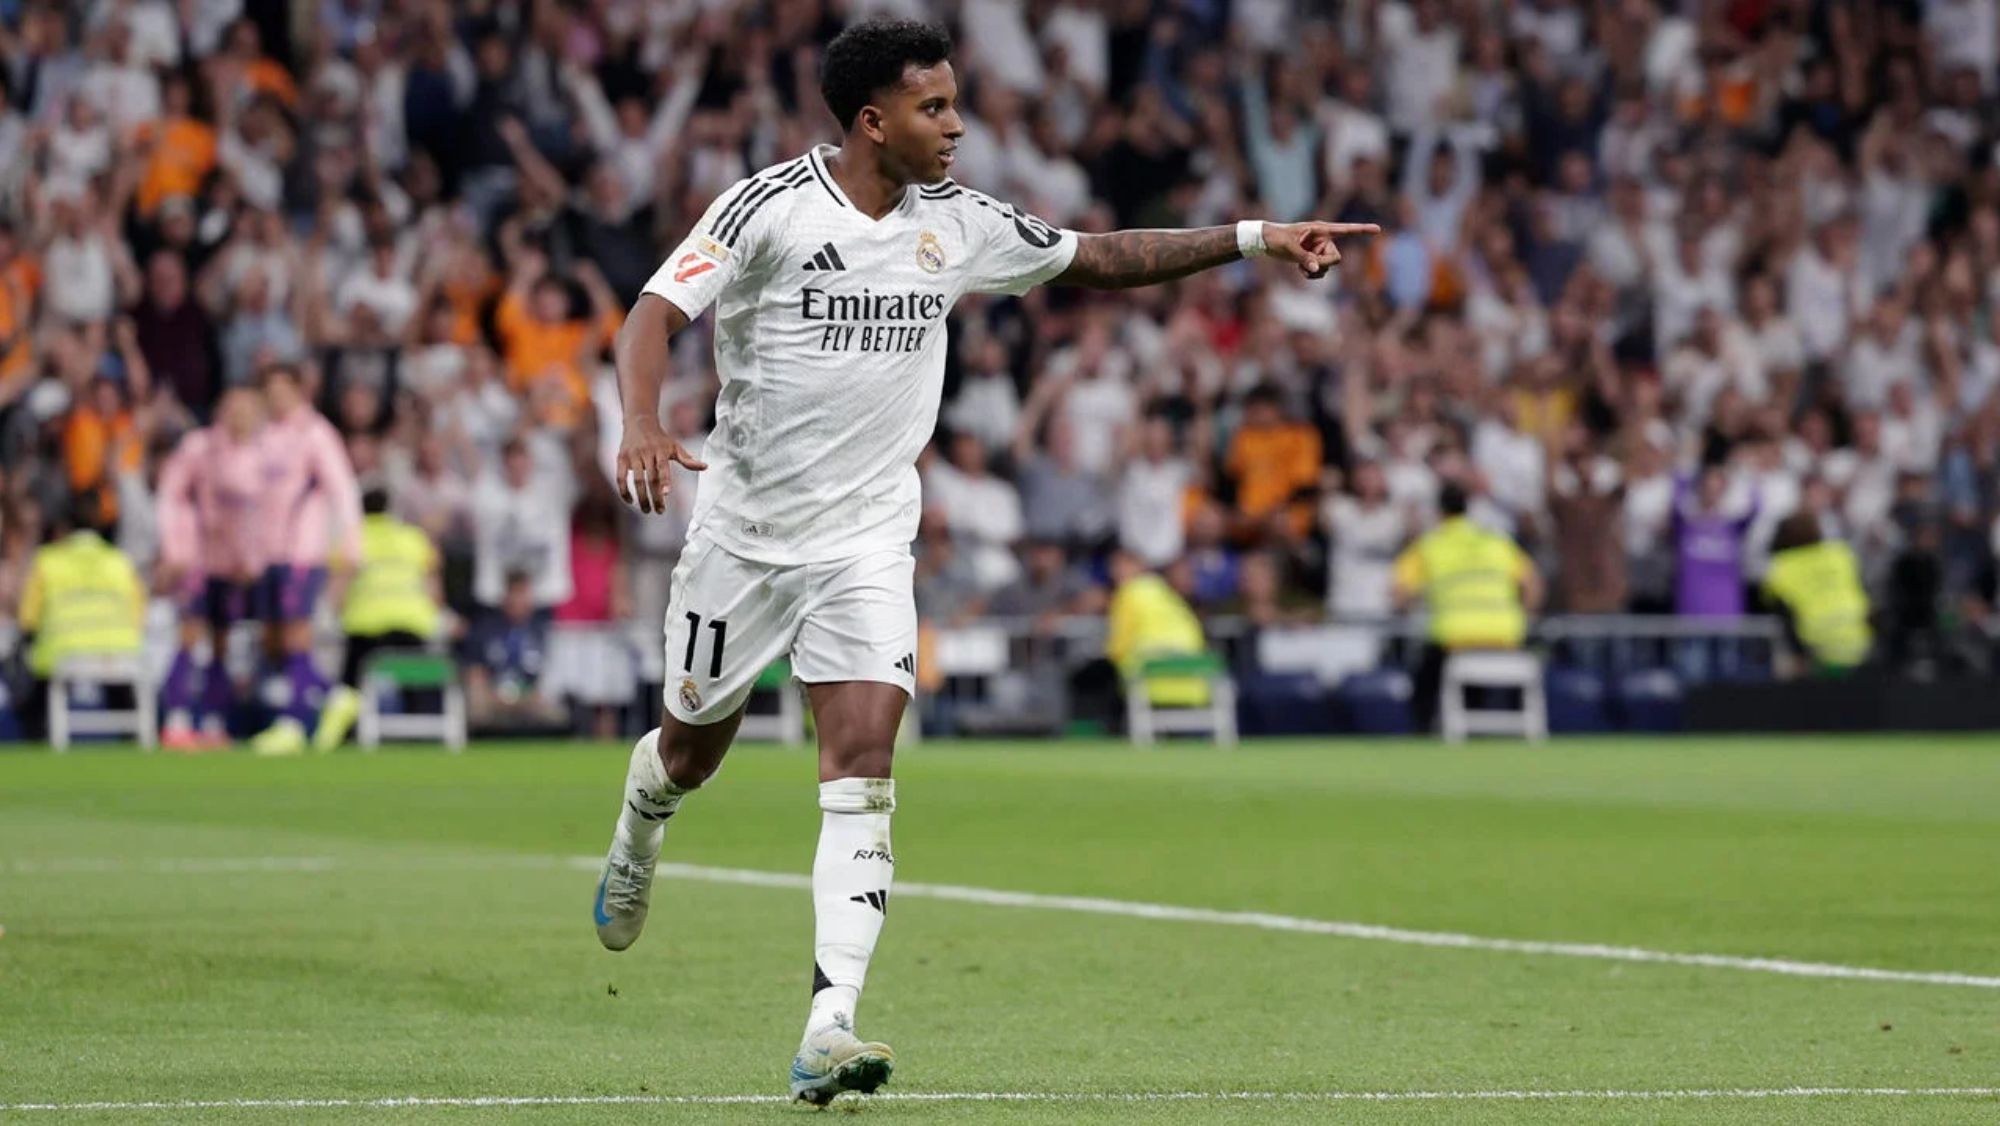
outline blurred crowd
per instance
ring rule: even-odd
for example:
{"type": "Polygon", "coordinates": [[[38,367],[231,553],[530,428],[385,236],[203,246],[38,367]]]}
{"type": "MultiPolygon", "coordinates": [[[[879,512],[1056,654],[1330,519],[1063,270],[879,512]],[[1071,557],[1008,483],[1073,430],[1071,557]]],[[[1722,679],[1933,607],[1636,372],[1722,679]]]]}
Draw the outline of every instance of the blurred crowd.
{"type": "MultiPolygon", "coordinates": [[[[297,361],[360,475],[443,548],[447,596],[464,617],[517,600],[561,621],[659,621],[692,498],[688,477],[665,519],[624,512],[606,483],[620,418],[607,344],[661,254],[732,181],[837,134],[817,95],[817,49],[850,17],[881,12],[946,20],[959,40],[960,180],[1078,231],[1320,217],[1385,225],[1326,282],[1255,260],[1141,292],[1034,291],[1022,299],[967,299],[955,313],[942,426],[923,466],[928,511],[919,545],[919,610],[933,623],[1102,612],[1107,556],[1119,548],[1161,572],[1201,611],[1275,621],[1388,617],[1391,560],[1431,522],[1440,483],[1463,483],[1478,521],[1514,535],[1549,573],[1552,610],[1743,615],[1780,520],[1800,510],[1855,548],[1897,645],[1932,644],[1990,612],[2000,520],[2000,5],[1993,0],[1453,0],[0,0],[0,606],[10,606],[43,527],[75,491],[97,491],[141,564],[156,553],[150,490],[176,440],[270,362],[297,361]]],[[[697,451],[717,392],[708,319],[680,337],[663,419],[697,451]]]]}

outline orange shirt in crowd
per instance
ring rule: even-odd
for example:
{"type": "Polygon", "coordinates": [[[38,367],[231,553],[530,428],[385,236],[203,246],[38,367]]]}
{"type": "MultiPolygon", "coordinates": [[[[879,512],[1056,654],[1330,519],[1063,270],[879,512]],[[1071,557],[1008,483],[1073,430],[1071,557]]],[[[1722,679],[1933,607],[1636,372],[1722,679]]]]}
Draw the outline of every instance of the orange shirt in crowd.
{"type": "Polygon", "coordinates": [[[164,200],[176,195],[195,196],[217,162],[217,141],[215,129],[193,118],[176,118],[140,126],[140,135],[154,142],[150,158],[136,193],[136,203],[141,213],[150,217],[164,200]]]}
{"type": "MultiPolygon", "coordinates": [[[[1252,520],[1261,519],[1288,502],[1301,489],[1314,487],[1320,479],[1321,443],[1318,431],[1308,423],[1284,422],[1268,427],[1245,427],[1234,434],[1225,467],[1237,484],[1236,506],[1241,515],[1252,520]]],[[[1297,505],[1291,517],[1301,533],[1312,516],[1308,505],[1297,505]]]]}
{"type": "Polygon", "coordinates": [[[34,362],[32,342],[32,306],[41,281],[39,268],[32,259],[22,255],[0,271],[0,380],[10,379],[26,372],[34,362]]]}
{"type": "Polygon", "coordinates": [[[96,489],[102,503],[100,511],[107,520],[117,516],[116,472],[135,472],[140,469],[143,450],[131,411],[122,410],[108,418],[84,404],[70,413],[63,430],[63,452],[69,483],[73,493],[96,489]]]}
{"type": "Polygon", "coordinates": [[[605,347],[617,332],[622,318],[610,313],[600,320],[583,319],[545,322],[533,317],[521,295],[509,292],[502,300],[496,312],[495,326],[503,342],[508,381],[512,389],[525,395],[533,385],[553,372],[559,376],[566,399],[556,421],[569,426],[579,421],[590,400],[589,381],[581,364],[586,347],[593,349],[605,347]]]}
{"type": "Polygon", "coordinates": [[[283,66],[268,58],[259,58],[245,68],[243,81],[251,90],[276,97],[287,109],[295,107],[298,99],[297,87],[290,74],[283,66]]]}
{"type": "Polygon", "coordinates": [[[480,316],[482,308],[498,287],[498,280],[489,277],[478,283],[447,281],[439,287],[438,293],[450,307],[453,315],[450,342],[462,346],[471,346],[479,341],[481,333],[480,316]]]}

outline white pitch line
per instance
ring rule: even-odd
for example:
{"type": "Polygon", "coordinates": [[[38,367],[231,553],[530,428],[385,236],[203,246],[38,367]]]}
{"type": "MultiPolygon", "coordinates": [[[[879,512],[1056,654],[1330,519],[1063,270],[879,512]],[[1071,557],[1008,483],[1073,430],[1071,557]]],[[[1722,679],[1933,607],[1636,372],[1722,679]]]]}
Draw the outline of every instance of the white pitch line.
{"type": "MultiPolygon", "coordinates": [[[[1236,1102],[1294,1103],[1371,1102],[1709,1101],[1836,1098],[2000,1098],[2000,1087],[1795,1087],[1622,1090],[1327,1091],[1323,1092],[1227,1091],[1111,1092],[895,1092],[862,1097],[862,1101],[925,1103],[1025,1103],[1118,1104],[1236,1102]]],[[[581,1106],[704,1106],[780,1104],[792,1101],[789,1097],[771,1094],[693,1095],[500,1096],[177,1100],[0,1103],[0,1112],[78,1112],[233,1109],[365,1109],[581,1106]]]]}
{"type": "MultiPolygon", "coordinates": [[[[1161,921],[1201,923],[1429,947],[1744,971],[1799,977],[2000,989],[2000,976],[1941,971],[1919,971],[1731,955],[1675,952],[1605,944],[1499,938],[1451,932],[1417,930],[1363,923],[1100,898],[1041,894],[955,885],[902,881],[893,890],[897,898],[927,898],[989,906],[1052,910],[1161,921]]],[[[128,861],[94,858],[12,861],[3,869],[22,874],[129,871],[169,874],[215,874],[272,872],[326,872],[349,865],[331,857],[157,858],[128,861]]],[[[662,876],[703,882],[809,891],[809,875],[662,862],[657,869],[662,876]]],[[[596,856],[555,857],[520,854],[457,858],[442,867],[474,869],[558,864],[595,872],[603,862],[596,856]]],[[[401,867],[421,869],[435,867],[418,861],[401,867]]]]}
{"type": "MultiPolygon", "coordinates": [[[[1507,939],[1449,932],[1424,931],[1344,921],[1324,920],[1258,912],[1240,912],[1143,902],[1007,891],[973,887],[898,881],[893,890],[895,898],[921,897],[993,906],[1046,909],[1154,920],[1204,923],[1421,946],[1751,971],[1791,976],[2000,989],[2000,977],[1950,972],[1914,971],[1729,955],[1673,952],[1603,944],[1507,939]]],[[[794,874],[665,863],[659,866],[660,875],[707,882],[809,890],[810,877],[794,874]]],[[[575,857],[570,863],[593,871],[602,865],[601,858],[575,857]]]]}

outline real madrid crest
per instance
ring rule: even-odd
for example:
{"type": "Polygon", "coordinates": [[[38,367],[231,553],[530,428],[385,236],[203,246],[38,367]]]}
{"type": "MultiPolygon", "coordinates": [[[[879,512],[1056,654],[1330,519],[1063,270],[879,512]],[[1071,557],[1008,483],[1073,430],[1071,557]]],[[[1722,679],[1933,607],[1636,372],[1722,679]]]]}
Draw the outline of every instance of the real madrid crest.
{"type": "Polygon", "coordinates": [[[679,698],[682,705],[688,712],[696,712],[700,710],[702,702],[700,694],[693,679],[684,679],[679,689],[679,698]]]}
{"type": "Polygon", "coordinates": [[[938,236],[933,231],[925,230],[920,235],[916,254],[918,265],[928,273],[940,273],[946,264],[943,246],[938,236]]]}

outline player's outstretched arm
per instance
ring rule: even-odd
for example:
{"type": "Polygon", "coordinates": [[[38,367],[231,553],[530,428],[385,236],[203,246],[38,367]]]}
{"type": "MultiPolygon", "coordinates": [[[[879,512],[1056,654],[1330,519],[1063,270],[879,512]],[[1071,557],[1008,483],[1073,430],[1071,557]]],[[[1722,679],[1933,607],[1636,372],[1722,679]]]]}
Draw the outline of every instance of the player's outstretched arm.
{"type": "Polygon", "coordinates": [[[664,430],[659,420],[659,401],[670,363],[670,337],[686,327],[690,319],[673,303],[648,292],[640,296],[618,332],[615,343],[616,372],[623,411],[622,441],[616,461],[616,484],[621,500],[647,514],[662,512],[671,486],[669,465],[674,462],[696,471],[707,467],[664,430]]]}
{"type": "MultiPolygon", "coordinates": [[[[1104,289],[1132,288],[1174,280],[1245,257],[1247,249],[1236,225],[1192,229],[1135,229],[1078,236],[1077,252],[1070,266],[1049,283],[1104,289]]],[[[1380,233],[1376,224],[1346,224],[1311,221],[1289,224],[1266,222],[1261,224],[1262,253],[1295,263],[1308,278],[1322,278],[1342,257],[1336,239],[1380,233]]],[[[1248,244],[1247,253],[1258,253],[1255,238],[1248,244]]]]}

